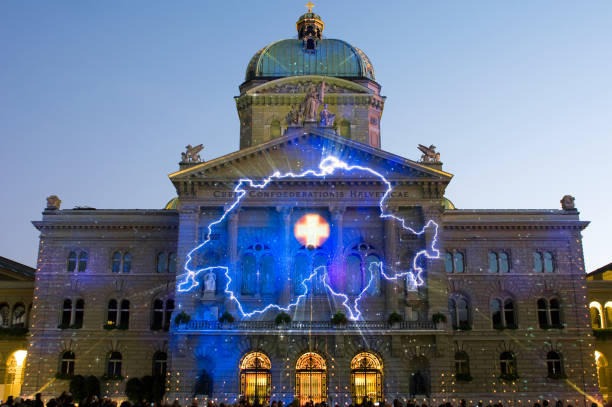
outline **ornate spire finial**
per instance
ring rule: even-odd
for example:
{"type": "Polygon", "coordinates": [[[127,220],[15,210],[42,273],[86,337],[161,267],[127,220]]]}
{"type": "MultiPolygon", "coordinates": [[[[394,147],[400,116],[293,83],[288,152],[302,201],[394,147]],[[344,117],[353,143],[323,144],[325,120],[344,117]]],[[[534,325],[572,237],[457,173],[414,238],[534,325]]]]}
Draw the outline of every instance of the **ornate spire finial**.
{"type": "Polygon", "coordinates": [[[308,13],[312,13],[312,9],[315,5],[310,1],[305,5],[308,9],[308,13]]]}

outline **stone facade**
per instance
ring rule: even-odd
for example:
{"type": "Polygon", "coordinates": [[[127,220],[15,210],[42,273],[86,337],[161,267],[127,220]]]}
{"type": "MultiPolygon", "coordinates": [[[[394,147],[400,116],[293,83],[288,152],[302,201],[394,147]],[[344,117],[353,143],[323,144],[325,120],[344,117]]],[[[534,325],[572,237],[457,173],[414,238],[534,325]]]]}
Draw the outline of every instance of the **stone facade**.
{"type": "Polygon", "coordinates": [[[591,317],[591,325],[593,329],[593,334],[595,338],[595,360],[598,376],[600,389],[604,400],[609,400],[612,393],[612,368],[609,363],[612,353],[612,263],[591,272],[586,278],[587,292],[591,317]]]}

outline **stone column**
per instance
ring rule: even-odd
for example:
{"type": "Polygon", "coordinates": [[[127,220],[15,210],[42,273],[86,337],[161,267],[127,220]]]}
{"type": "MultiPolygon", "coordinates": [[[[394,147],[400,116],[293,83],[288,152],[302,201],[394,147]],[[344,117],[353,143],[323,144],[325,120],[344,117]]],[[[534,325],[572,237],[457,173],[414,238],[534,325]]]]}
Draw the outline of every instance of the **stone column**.
{"type": "MultiPolygon", "coordinates": [[[[229,261],[228,265],[230,269],[229,273],[232,279],[232,283],[229,288],[234,291],[235,295],[238,296],[241,282],[239,270],[237,269],[238,265],[238,250],[237,248],[238,232],[239,208],[236,208],[228,214],[227,226],[228,240],[228,249],[229,261]]],[[[224,298],[224,302],[225,308],[231,312],[234,310],[235,306],[234,302],[230,300],[227,294],[224,298]]]]}
{"type": "MultiPolygon", "coordinates": [[[[398,256],[397,252],[398,232],[398,220],[391,218],[384,218],[384,225],[384,272],[388,275],[392,276],[396,273],[403,270],[398,270],[398,256]]],[[[404,279],[400,278],[396,280],[386,280],[383,278],[385,301],[385,307],[387,314],[397,311],[398,303],[398,291],[401,290],[404,279]]],[[[397,208],[389,208],[386,210],[395,215],[397,212],[397,208]]]]}
{"type": "Polygon", "coordinates": [[[336,276],[343,275],[342,271],[344,268],[344,258],[343,253],[344,249],[343,240],[343,216],[346,209],[345,207],[330,207],[329,210],[331,214],[332,222],[332,231],[334,246],[334,251],[332,261],[332,271],[336,276]]]}
{"type": "Polygon", "coordinates": [[[282,272],[286,277],[283,281],[282,291],[280,297],[281,304],[288,304],[292,295],[292,275],[291,270],[292,262],[290,248],[292,233],[291,226],[292,208],[283,206],[275,208],[281,215],[283,223],[283,232],[282,236],[283,242],[280,265],[282,272]]]}

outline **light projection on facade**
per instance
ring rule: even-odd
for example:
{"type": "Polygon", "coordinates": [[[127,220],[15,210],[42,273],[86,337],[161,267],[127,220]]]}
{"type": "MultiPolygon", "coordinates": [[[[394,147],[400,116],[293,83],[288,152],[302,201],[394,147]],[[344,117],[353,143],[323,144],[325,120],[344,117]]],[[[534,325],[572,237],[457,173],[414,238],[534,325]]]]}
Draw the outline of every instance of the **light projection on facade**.
{"type": "Polygon", "coordinates": [[[299,242],[306,247],[311,248],[316,248],[321,246],[329,236],[329,225],[324,218],[317,214],[306,214],[299,219],[295,224],[294,229],[294,235],[299,242]]]}
{"type": "MultiPolygon", "coordinates": [[[[383,279],[390,280],[407,279],[409,288],[415,289],[425,283],[422,277],[423,269],[420,264],[423,259],[438,259],[441,255],[437,248],[438,224],[432,220],[428,220],[420,231],[406,225],[406,220],[385,210],[385,202],[392,192],[392,184],[380,173],[369,167],[349,164],[333,156],[328,156],[320,162],[318,170],[310,169],[297,174],[276,172],[259,182],[246,178],[240,179],[234,189],[236,198],[220,217],[207,226],[208,233],[205,240],[187,253],[184,269],[186,273],[176,288],[180,292],[188,292],[198,286],[197,275],[216,270],[222,271],[226,279],[224,293],[235,305],[243,318],[248,318],[273,310],[288,312],[308,296],[310,289],[315,281],[320,281],[330,295],[339,298],[350,320],[359,320],[361,313],[359,309],[359,302],[368,291],[378,273],[383,279]],[[324,178],[340,172],[346,173],[361,172],[378,178],[387,187],[379,202],[380,218],[395,220],[406,231],[417,236],[425,235],[426,231],[431,231],[431,238],[425,248],[414,255],[411,268],[407,270],[394,271],[381,261],[370,263],[368,284],[356,295],[350,295],[333,290],[326,265],[317,267],[300,283],[304,290],[293,301],[286,305],[271,303],[251,311],[246,311],[237,295],[231,288],[232,279],[229,267],[222,265],[198,268],[192,268],[192,260],[196,253],[210,242],[214,227],[220,224],[238,205],[247,194],[247,189],[264,189],[274,180],[314,177],[324,178]]],[[[307,214],[299,220],[294,227],[294,234],[299,241],[304,240],[306,246],[318,247],[329,235],[329,225],[319,214],[307,214]]]]}

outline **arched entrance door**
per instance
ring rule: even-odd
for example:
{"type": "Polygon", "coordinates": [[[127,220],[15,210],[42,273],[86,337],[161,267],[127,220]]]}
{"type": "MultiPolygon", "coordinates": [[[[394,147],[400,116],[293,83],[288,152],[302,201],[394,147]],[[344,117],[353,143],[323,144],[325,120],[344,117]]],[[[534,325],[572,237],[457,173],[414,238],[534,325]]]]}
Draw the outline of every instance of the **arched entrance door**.
{"type": "Polygon", "coordinates": [[[381,361],[375,354],[368,352],[362,352],[354,357],[351,363],[351,389],[353,402],[357,404],[361,404],[364,398],[374,402],[383,402],[382,391],[382,370],[383,366],[381,361]]]}
{"type": "Polygon", "coordinates": [[[270,371],[271,367],[271,363],[268,357],[264,354],[260,352],[250,352],[243,357],[240,363],[240,373],[241,395],[248,399],[249,402],[254,403],[257,401],[261,404],[265,405],[269,402],[271,387],[271,375],[270,371]]]}
{"type": "Polygon", "coordinates": [[[327,400],[327,387],[326,364],[324,358],[318,354],[313,352],[309,352],[302,355],[298,360],[296,364],[296,397],[299,401],[301,406],[310,401],[316,404],[327,400]]]}
{"type": "Polygon", "coordinates": [[[7,366],[5,383],[6,383],[4,391],[3,400],[10,396],[18,397],[20,395],[25,364],[25,359],[27,355],[27,350],[18,350],[11,355],[7,362],[7,366]]]}

